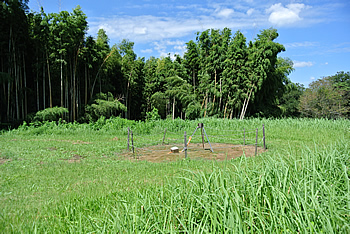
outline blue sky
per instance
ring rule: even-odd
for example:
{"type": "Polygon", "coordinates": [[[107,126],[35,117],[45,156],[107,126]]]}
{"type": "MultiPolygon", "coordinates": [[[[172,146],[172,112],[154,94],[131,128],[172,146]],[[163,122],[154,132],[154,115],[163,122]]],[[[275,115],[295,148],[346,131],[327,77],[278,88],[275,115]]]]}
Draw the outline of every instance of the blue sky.
{"type": "Polygon", "coordinates": [[[29,0],[29,8],[34,11],[39,11],[41,5],[46,13],[57,12],[63,10],[71,12],[79,4],[88,18],[89,29],[88,34],[95,37],[99,28],[104,28],[109,36],[111,45],[118,43],[125,38],[136,43],[134,49],[138,56],[148,58],[152,56],[157,57],[178,54],[182,55],[186,50],[185,43],[196,38],[196,32],[212,28],[219,29],[226,27],[232,29],[233,34],[238,30],[244,33],[248,41],[253,40],[261,30],[272,27],[278,29],[279,37],[275,40],[284,45],[287,50],[278,56],[290,58],[294,63],[295,70],[289,77],[294,82],[303,84],[307,87],[310,82],[323,77],[335,74],[339,71],[350,71],[350,2],[346,0],[269,0],[265,1],[251,0],[220,0],[216,1],[206,0],[192,1],[186,0],[159,0],[155,1],[149,0],[99,0],[29,0]]]}

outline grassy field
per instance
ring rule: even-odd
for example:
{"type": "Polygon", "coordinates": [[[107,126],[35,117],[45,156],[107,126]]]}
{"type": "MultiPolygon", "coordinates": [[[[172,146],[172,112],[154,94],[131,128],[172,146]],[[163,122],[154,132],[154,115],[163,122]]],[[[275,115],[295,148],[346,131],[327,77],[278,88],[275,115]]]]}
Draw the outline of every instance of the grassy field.
{"type": "Polygon", "coordinates": [[[197,121],[170,120],[150,122],[137,122],[117,118],[108,120],[102,119],[92,124],[66,124],[48,123],[38,126],[26,124],[17,129],[2,132],[0,136],[0,233],[67,232],[99,233],[110,232],[130,233],[141,232],[167,233],[171,232],[208,233],[262,232],[319,233],[350,233],[350,122],[345,120],[279,119],[253,119],[243,120],[202,119],[197,121]],[[188,159],[171,162],[153,163],[145,161],[130,160],[122,156],[126,148],[128,126],[133,130],[136,146],[141,147],[161,143],[164,129],[167,128],[167,138],[182,142],[184,131],[190,136],[199,122],[203,122],[207,132],[213,139],[230,139],[229,135],[245,129],[254,131],[248,139],[255,139],[254,129],[259,128],[259,139],[261,139],[261,125],[265,125],[268,151],[255,157],[242,157],[227,161],[193,160],[190,153],[188,159]]]}

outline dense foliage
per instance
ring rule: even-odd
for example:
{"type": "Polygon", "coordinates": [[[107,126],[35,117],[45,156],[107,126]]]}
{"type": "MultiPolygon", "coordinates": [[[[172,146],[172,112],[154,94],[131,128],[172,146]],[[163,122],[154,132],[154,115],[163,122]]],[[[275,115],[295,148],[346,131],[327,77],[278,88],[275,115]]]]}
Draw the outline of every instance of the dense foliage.
{"type": "MultiPolygon", "coordinates": [[[[103,29],[98,30],[97,39],[87,35],[88,24],[87,17],[79,6],[70,12],[64,11],[57,13],[29,12],[26,0],[2,0],[0,6],[0,34],[0,105],[1,111],[0,122],[12,122],[28,120],[38,112],[47,108],[60,107],[69,110],[61,116],[68,121],[86,121],[95,120],[101,116],[119,116],[129,119],[143,120],[147,118],[147,114],[156,108],[161,118],[166,119],[169,115],[173,118],[191,119],[210,116],[242,119],[246,116],[299,116],[300,112],[307,116],[318,117],[347,117],[346,111],[337,111],[342,114],[312,114],[299,107],[299,98],[303,89],[289,81],[288,76],[293,69],[293,65],[291,59],[278,57],[279,53],[285,50],[284,46],[275,41],[278,36],[277,30],[273,28],[262,30],[254,40],[248,42],[240,30],[234,33],[229,29],[210,29],[197,33],[196,41],[190,40],[187,44],[187,50],[183,56],[175,55],[174,59],[167,57],[145,59],[137,56],[134,51],[134,43],[125,39],[110,47],[108,35],[103,29]]],[[[349,92],[343,89],[343,81],[339,79],[337,89],[342,89],[345,96],[349,92]]],[[[331,95],[331,100],[347,107],[348,103],[339,103],[336,97],[331,95]]],[[[305,106],[308,99],[304,98],[301,105],[305,106]]]]}
{"type": "Polygon", "coordinates": [[[317,118],[323,117],[324,118],[340,118],[338,117],[348,118],[350,115],[350,72],[338,72],[336,75],[325,77],[319,80],[312,82],[302,95],[300,99],[300,112],[305,116],[317,118]]]}

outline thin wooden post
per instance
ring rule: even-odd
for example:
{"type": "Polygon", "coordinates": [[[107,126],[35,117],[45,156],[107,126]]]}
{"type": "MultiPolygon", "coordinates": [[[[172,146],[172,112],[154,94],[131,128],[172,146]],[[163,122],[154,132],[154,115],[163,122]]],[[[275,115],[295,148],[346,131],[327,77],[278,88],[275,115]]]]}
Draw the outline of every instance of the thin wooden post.
{"type": "Polygon", "coordinates": [[[263,142],[264,150],[266,150],[266,146],[265,137],[265,132],[264,123],[262,127],[263,129],[263,142]]]}
{"type": "Polygon", "coordinates": [[[244,127],[243,138],[243,145],[245,145],[245,141],[246,135],[245,129],[244,127]]]}
{"type": "Polygon", "coordinates": [[[187,138],[186,132],[185,130],[184,135],[184,144],[185,158],[187,158],[187,141],[186,136],[187,138]]]}
{"type": "Polygon", "coordinates": [[[128,131],[127,142],[127,149],[129,152],[130,148],[130,127],[128,127],[128,131]]]}
{"type": "Polygon", "coordinates": [[[163,146],[164,143],[167,130],[167,128],[165,128],[163,139],[162,144],[163,146]]]}
{"type": "Polygon", "coordinates": [[[205,134],[211,150],[211,152],[214,152],[212,148],[211,144],[209,140],[208,135],[207,135],[205,130],[203,126],[203,130],[205,134]]]}
{"type": "Polygon", "coordinates": [[[131,137],[132,149],[133,155],[135,153],[134,150],[134,144],[133,137],[133,133],[131,130],[131,137]]]}
{"type": "Polygon", "coordinates": [[[203,150],[204,148],[204,133],[203,135],[204,124],[202,123],[198,123],[198,127],[196,128],[201,128],[201,132],[202,140],[203,150]]]}
{"type": "Polygon", "coordinates": [[[256,138],[255,151],[255,157],[257,155],[257,151],[258,139],[258,128],[256,128],[256,138]]]}

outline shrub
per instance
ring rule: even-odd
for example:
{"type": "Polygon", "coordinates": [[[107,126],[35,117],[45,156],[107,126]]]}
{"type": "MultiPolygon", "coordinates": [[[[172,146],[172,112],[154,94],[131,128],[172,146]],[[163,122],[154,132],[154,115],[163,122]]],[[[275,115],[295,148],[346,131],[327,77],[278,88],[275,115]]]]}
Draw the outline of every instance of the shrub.
{"type": "Polygon", "coordinates": [[[37,112],[34,117],[34,121],[57,121],[61,118],[62,118],[64,114],[68,114],[68,109],[63,107],[54,107],[52,108],[47,108],[43,110],[37,112]]]}

